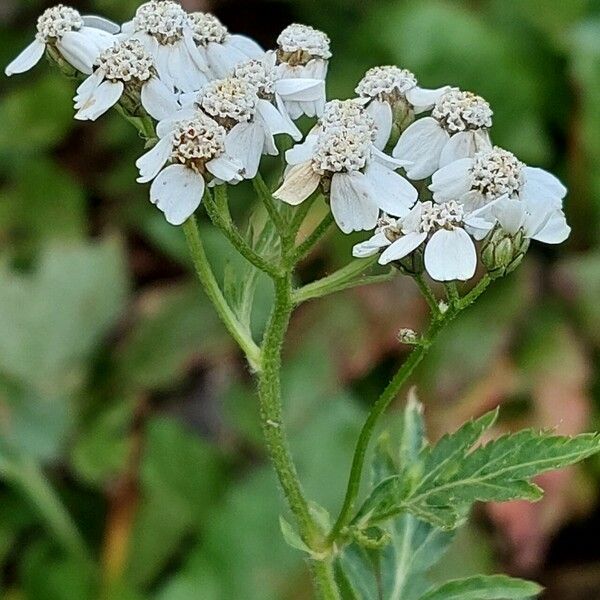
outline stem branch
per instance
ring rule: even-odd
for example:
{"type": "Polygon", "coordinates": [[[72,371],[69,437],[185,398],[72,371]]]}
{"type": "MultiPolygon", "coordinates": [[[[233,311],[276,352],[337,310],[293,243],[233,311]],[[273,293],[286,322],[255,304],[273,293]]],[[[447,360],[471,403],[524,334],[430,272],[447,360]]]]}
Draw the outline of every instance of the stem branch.
{"type": "Polygon", "coordinates": [[[207,257],[198,229],[196,220],[193,215],[184,223],[183,228],[194,265],[198,276],[209,299],[214,306],[221,320],[231,335],[245,354],[252,369],[257,372],[261,370],[261,352],[248,331],[239,321],[228,304],[217,282],[207,257]]]}

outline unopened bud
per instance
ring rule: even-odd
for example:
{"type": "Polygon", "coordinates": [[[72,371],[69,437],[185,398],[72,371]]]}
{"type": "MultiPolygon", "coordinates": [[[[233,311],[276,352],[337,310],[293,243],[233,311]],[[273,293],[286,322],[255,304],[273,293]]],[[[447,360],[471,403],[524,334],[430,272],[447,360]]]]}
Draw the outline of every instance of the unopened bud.
{"type": "Polygon", "coordinates": [[[388,142],[389,146],[395,146],[401,134],[408,126],[414,122],[415,116],[413,108],[410,104],[403,96],[394,100],[391,105],[392,111],[392,126],[390,138],[388,142]]]}
{"type": "Polygon", "coordinates": [[[418,343],[419,339],[417,333],[413,329],[407,328],[402,328],[398,333],[398,338],[400,342],[409,345],[413,345],[418,343]]]}
{"type": "Polygon", "coordinates": [[[511,234],[502,229],[500,226],[496,226],[487,237],[484,242],[482,250],[482,261],[492,279],[501,277],[513,271],[521,262],[529,246],[529,239],[525,237],[522,228],[516,234],[511,234]]]}

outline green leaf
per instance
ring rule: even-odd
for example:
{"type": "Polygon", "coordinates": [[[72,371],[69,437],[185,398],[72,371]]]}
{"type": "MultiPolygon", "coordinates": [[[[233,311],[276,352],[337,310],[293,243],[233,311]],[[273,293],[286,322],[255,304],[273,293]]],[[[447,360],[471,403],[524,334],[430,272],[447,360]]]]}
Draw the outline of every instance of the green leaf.
{"type": "Polygon", "coordinates": [[[419,600],[524,600],[538,596],[542,592],[542,587],[535,583],[502,575],[493,575],[491,576],[477,576],[451,581],[427,592],[419,600]]]}
{"type": "Polygon", "coordinates": [[[296,549],[309,554],[312,554],[312,552],[289,522],[282,516],[279,517],[280,528],[284,539],[289,546],[296,549]]]}
{"type": "Polygon", "coordinates": [[[372,566],[371,562],[365,550],[356,545],[353,545],[346,548],[339,558],[339,565],[347,584],[356,600],[379,600],[380,598],[378,591],[377,581],[372,566]]]}
{"type": "Polygon", "coordinates": [[[525,430],[512,435],[505,435],[482,446],[473,447],[484,431],[492,425],[498,412],[494,411],[476,420],[465,424],[455,433],[443,437],[435,446],[424,448],[417,462],[410,472],[385,478],[373,491],[356,516],[355,522],[365,520],[374,523],[403,512],[409,512],[439,527],[454,529],[467,515],[473,503],[477,501],[504,501],[517,499],[538,500],[543,491],[530,480],[542,472],[561,468],[579,461],[600,450],[600,437],[596,434],[583,434],[572,438],[525,430]]]}

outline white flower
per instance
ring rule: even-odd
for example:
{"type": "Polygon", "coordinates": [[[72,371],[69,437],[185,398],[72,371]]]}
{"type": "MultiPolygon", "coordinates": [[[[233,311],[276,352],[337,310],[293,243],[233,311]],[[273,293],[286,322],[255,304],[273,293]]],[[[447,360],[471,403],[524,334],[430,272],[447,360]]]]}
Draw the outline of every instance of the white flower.
{"type": "Polygon", "coordinates": [[[52,8],[47,9],[38,19],[35,40],[14,60],[6,67],[5,72],[7,76],[28,71],[38,63],[44,54],[47,45],[55,47],[66,61],[78,70],[87,74],[92,73],[92,67],[99,53],[115,42],[113,34],[118,32],[119,27],[109,21],[99,17],[84,17],[75,9],[60,4],[52,8]]]}
{"type": "Polygon", "coordinates": [[[394,161],[377,150],[373,145],[375,133],[374,123],[361,105],[351,100],[329,102],[318,126],[305,142],[286,154],[290,168],[286,173],[283,183],[273,196],[292,205],[299,204],[309,197],[320,185],[329,191],[331,210],[337,224],[344,233],[372,229],[376,226],[380,210],[398,216],[406,214],[417,198],[417,191],[409,182],[393,171],[399,166],[394,161]]]}
{"type": "Polygon", "coordinates": [[[305,114],[312,117],[321,115],[325,104],[325,82],[328,66],[328,61],[331,56],[330,47],[330,41],[326,34],[311,27],[299,24],[292,24],[283,30],[277,39],[278,47],[275,56],[278,73],[278,80],[287,82],[280,84],[278,91],[282,96],[291,118],[296,119],[305,114]],[[294,84],[293,79],[300,79],[305,81],[294,84]]]}
{"type": "MultiPolygon", "coordinates": [[[[474,157],[457,160],[442,168],[433,175],[430,187],[435,200],[441,202],[451,199],[457,199],[472,211],[495,203],[499,198],[506,197],[498,206],[507,207],[506,199],[519,200],[524,222],[528,223],[528,237],[548,243],[560,243],[566,239],[570,232],[562,209],[563,201],[567,191],[563,184],[553,175],[542,169],[528,166],[520,161],[511,153],[495,146],[493,149],[476,153],[474,157]]],[[[504,209],[490,207],[490,210],[480,211],[481,215],[501,220],[501,215],[498,211],[504,209]]]]}
{"type": "Polygon", "coordinates": [[[273,135],[287,131],[289,125],[272,103],[258,96],[258,87],[246,79],[228,77],[222,79],[211,81],[202,88],[196,100],[198,106],[227,130],[226,148],[229,155],[237,159],[244,167],[244,176],[248,179],[252,179],[256,176],[262,154],[278,155],[273,135]]]}
{"type": "Polygon", "coordinates": [[[273,122],[272,134],[287,133],[296,141],[302,138],[301,132],[292,121],[285,106],[284,99],[291,96],[285,94],[287,81],[297,82],[304,87],[304,91],[307,95],[311,86],[324,84],[320,81],[299,79],[289,80],[281,80],[277,78],[273,54],[268,54],[262,60],[252,59],[239,64],[234,69],[233,76],[248,82],[255,87],[259,98],[274,103],[281,118],[277,124],[273,122]],[[284,94],[279,93],[283,88],[284,94]]]}
{"type": "Polygon", "coordinates": [[[198,49],[198,53],[202,64],[206,64],[213,78],[222,78],[230,75],[236,65],[251,58],[259,59],[263,57],[265,52],[255,41],[248,37],[242,35],[230,34],[225,26],[213,14],[197,12],[189,15],[194,41],[198,49]]]}
{"type": "Polygon", "coordinates": [[[564,242],[570,234],[571,230],[566,221],[566,217],[561,209],[542,211],[533,209],[523,202],[505,195],[478,212],[479,216],[492,224],[496,223],[508,234],[515,235],[521,230],[525,238],[551,244],[558,244],[564,242]]]}
{"type": "Polygon", "coordinates": [[[424,245],[424,268],[435,281],[467,280],[473,277],[477,263],[477,255],[475,245],[467,230],[485,227],[489,230],[492,226],[481,222],[476,214],[465,213],[463,206],[456,201],[452,201],[436,204],[430,201],[416,203],[407,216],[397,220],[388,218],[382,219],[372,239],[354,246],[353,253],[355,257],[371,256],[383,250],[378,262],[383,265],[402,259],[424,245]]]}
{"type": "Polygon", "coordinates": [[[488,131],[492,124],[492,111],[488,103],[482,98],[472,93],[455,89],[451,89],[441,96],[436,103],[430,116],[418,120],[407,128],[402,134],[392,154],[404,163],[409,178],[417,180],[424,179],[430,176],[439,168],[461,158],[472,157],[476,152],[491,148],[488,131]]]}
{"type": "Polygon", "coordinates": [[[234,183],[241,180],[242,166],[225,152],[226,131],[222,126],[198,110],[195,115],[156,129],[160,139],[156,145],[136,162],[140,175],[137,182],[144,183],[154,180],[150,190],[150,199],[165,215],[168,222],[174,225],[181,225],[192,215],[201,202],[205,188],[205,180],[209,178],[209,186],[226,182],[234,183]]]}
{"type": "Polygon", "coordinates": [[[418,86],[417,80],[413,73],[406,69],[402,69],[396,66],[387,65],[375,67],[368,70],[357,86],[355,91],[359,97],[364,99],[369,113],[373,118],[377,127],[377,138],[375,143],[378,148],[383,149],[389,140],[393,123],[393,109],[401,103],[410,108],[417,114],[431,109],[443,94],[449,90],[448,86],[436,89],[425,89],[418,86]]]}
{"type": "Polygon", "coordinates": [[[150,0],[139,7],[133,20],[123,25],[122,29],[125,39],[135,38],[141,41],[152,58],[160,79],[168,86],[186,93],[196,91],[208,81],[206,65],[202,64],[197,52],[188,15],[178,3],[171,0],[150,0]]]}
{"type": "Polygon", "coordinates": [[[124,93],[133,95],[135,100],[141,99],[141,104],[150,115],[158,120],[164,119],[177,110],[178,106],[175,95],[158,77],[151,58],[140,41],[134,39],[120,42],[101,53],[95,63],[94,73],[79,86],[75,98],[76,120],[95,120],[116,104],[124,93]]]}

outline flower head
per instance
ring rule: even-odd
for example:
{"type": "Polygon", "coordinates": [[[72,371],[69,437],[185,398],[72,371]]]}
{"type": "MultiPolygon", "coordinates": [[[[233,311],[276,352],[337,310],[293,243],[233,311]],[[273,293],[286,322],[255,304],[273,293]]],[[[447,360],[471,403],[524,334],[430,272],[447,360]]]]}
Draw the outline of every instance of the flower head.
{"type": "Polygon", "coordinates": [[[347,234],[353,231],[374,229],[381,210],[396,215],[404,215],[416,200],[417,193],[413,186],[393,170],[399,165],[378,151],[373,145],[374,123],[361,104],[351,100],[329,102],[315,132],[308,136],[306,141],[288,153],[286,157],[293,166],[287,173],[283,184],[273,195],[290,204],[300,204],[320,186],[329,195],[332,213],[340,229],[347,234]]]}
{"type": "Polygon", "coordinates": [[[226,130],[214,120],[198,112],[194,117],[177,123],[171,135],[172,152],[171,157],[172,162],[182,164],[199,173],[205,172],[206,163],[212,159],[217,157],[225,152],[225,146],[226,130]]]}
{"type": "Polygon", "coordinates": [[[171,0],[149,0],[137,9],[133,22],[134,30],[140,32],[144,32],[152,36],[162,45],[171,45],[179,41],[183,38],[185,28],[188,26],[188,15],[178,3],[171,0]]]}
{"type": "Polygon", "coordinates": [[[357,86],[355,90],[358,96],[371,99],[375,98],[386,101],[393,101],[399,98],[405,97],[408,91],[417,87],[417,80],[414,74],[408,70],[394,66],[388,65],[375,67],[368,70],[357,86]]]}
{"type": "Polygon", "coordinates": [[[147,52],[142,43],[137,40],[133,39],[117,44],[107,49],[99,55],[94,64],[94,67],[102,70],[104,74],[104,78],[110,81],[121,81],[125,83],[141,83],[150,79],[154,74],[154,67],[152,58],[147,52]]]}
{"type": "Polygon", "coordinates": [[[277,43],[279,48],[278,55],[281,62],[285,62],[293,66],[300,65],[306,65],[312,58],[319,58],[325,60],[331,59],[330,44],[330,39],[326,34],[309,26],[298,24],[291,24],[283,30],[277,39],[277,43]]]}
{"type": "Polygon", "coordinates": [[[52,57],[58,61],[63,60],[82,73],[90,74],[95,60],[100,52],[114,43],[114,34],[120,29],[117,25],[99,17],[82,17],[78,11],[73,8],[60,4],[46,10],[37,20],[37,30],[34,41],[14,60],[7,66],[5,71],[8,76],[27,71],[37,64],[47,48],[52,52],[52,57]]]}
{"type": "Polygon", "coordinates": [[[201,90],[198,101],[203,110],[225,126],[230,128],[237,123],[250,121],[256,113],[258,99],[256,87],[246,80],[234,77],[228,77],[210,82],[201,90]]]}
{"type": "Polygon", "coordinates": [[[168,222],[175,225],[181,224],[191,216],[201,202],[205,188],[205,179],[209,179],[209,185],[241,181],[243,166],[226,153],[226,132],[224,128],[201,111],[196,112],[171,123],[169,127],[161,128],[162,137],[154,147],[136,162],[140,175],[138,182],[143,183],[153,181],[150,191],[150,199],[165,215],[168,222]]]}
{"type": "MultiPolygon", "coordinates": [[[[472,227],[482,225],[476,216],[466,212],[460,203],[453,201],[437,204],[430,201],[418,202],[407,215],[397,220],[386,218],[381,220],[374,236],[369,240],[354,247],[353,254],[358,257],[373,255],[383,251],[379,259],[379,264],[386,264],[397,261],[401,262],[414,253],[421,252],[424,245],[423,261],[424,267],[432,278],[439,281],[467,280],[474,276],[477,263],[477,255],[474,243],[469,233],[472,227]]],[[[492,226],[486,226],[488,231],[492,226]]]]}
{"type": "Polygon", "coordinates": [[[46,43],[51,43],[62,39],[64,35],[68,32],[81,30],[84,25],[83,19],[78,11],[73,8],[60,4],[46,10],[38,19],[37,24],[37,33],[36,37],[46,43]]]}
{"type": "Polygon", "coordinates": [[[488,132],[492,124],[492,111],[488,103],[480,96],[454,88],[448,90],[439,97],[434,106],[430,117],[419,119],[407,128],[402,134],[393,152],[394,156],[404,163],[408,176],[412,179],[423,179],[432,175],[436,170],[461,158],[472,157],[475,153],[492,148],[488,132]]]}
{"type": "Polygon", "coordinates": [[[233,69],[233,77],[239,80],[242,80],[254,86],[259,97],[267,99],[273,99],[275,92],[276,75],[274,69],[270,68],[263,60],[251,59],[239,64],[233,69]]]}
{"type": "Polygon", "coordinates": [[[488,102],[481,97],[473,93],[452,88],[441,97],[433,108],[432,115],[449,133],[457,133],[462,131],[488,128],[492,126],[492,118],[493,112],[488,102]]]}
{"type": "Polygon", "coordinates": [[[192,29],[193,37],[197,44],[205,46],[212,42],[220,44],[226,41],[229,35],[228,29],[224,26],[218,18],[212,14],[201,12],[196,12],[189,15],[189,17],[192,29]]]}

